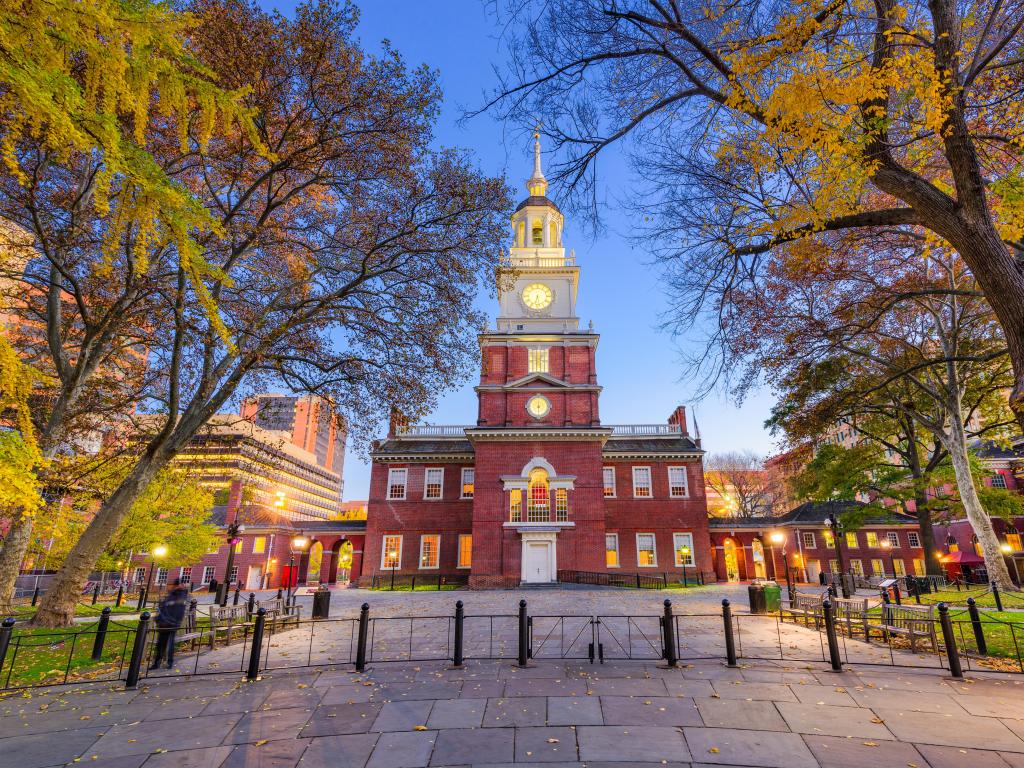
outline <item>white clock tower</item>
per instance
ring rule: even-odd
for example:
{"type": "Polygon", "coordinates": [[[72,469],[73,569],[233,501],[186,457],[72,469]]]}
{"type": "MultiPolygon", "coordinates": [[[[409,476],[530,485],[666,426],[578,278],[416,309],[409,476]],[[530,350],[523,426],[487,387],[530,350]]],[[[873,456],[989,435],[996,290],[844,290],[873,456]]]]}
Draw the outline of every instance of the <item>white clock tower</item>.
{"type": "Polygon", "coordinates": [[[503,258],[498,274],[499,314],[496,320],[498,332],[511,333],[559,333],[579,330],[579,321],[575,309],[579,277],[574,255],[566,257],[562,239],[564,217],[554,202],[546,196],[547,182],[541,168],[539,136],[535,133],[533,174],[526,183],[530,196],[519,205],[512,217],[513,245],[508,256],[503,258]]]}

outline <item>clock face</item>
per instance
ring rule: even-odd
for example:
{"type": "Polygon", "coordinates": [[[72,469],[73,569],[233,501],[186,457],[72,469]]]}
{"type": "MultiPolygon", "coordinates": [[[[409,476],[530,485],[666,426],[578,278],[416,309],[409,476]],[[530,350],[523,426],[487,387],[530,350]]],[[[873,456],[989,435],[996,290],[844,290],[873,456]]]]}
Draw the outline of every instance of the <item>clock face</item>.
{"type": "Polygon", "coordinates": [[[534,310],[541,310],[546,308],[551,304],[553,297],[553,293],[549,287],[540,283],[534,283],[525,287],[522,293],[522,300],[527,307],[534,310]]]}
{"type": "Polygon", "coordinates": [[[550,403],[545,397],[537,395],[529,399],[527,403],[527,410],[532,416],[539,419],[547,415],[550,409],[550,403]]]}

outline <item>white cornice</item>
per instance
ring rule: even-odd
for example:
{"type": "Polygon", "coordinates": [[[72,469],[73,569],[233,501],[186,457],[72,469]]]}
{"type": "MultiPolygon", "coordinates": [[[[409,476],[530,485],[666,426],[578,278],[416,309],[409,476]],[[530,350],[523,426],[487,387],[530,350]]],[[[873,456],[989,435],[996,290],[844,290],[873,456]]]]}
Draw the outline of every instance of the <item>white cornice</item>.
{"type": "Polygon", "coordinates": [[[600,427],[479,427],[466,430],[466,436],[471,442],[497,440],[506,441],[510,439],[559,441],[590,440],[605,442],[611,434],[611,429],[600,427]]]}

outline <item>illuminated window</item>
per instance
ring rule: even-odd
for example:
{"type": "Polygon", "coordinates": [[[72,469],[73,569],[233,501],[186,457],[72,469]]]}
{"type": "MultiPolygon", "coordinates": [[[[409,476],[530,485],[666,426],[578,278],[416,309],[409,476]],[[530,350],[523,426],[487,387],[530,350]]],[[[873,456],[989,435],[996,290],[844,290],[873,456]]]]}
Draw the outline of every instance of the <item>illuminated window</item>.
{"type": "Polygon", "coordinates": [[[406,496],[407,470],[403,468],[390,468],[388,474],[388,487],[387,498],[390,500],[404,500],[406,496]]]}
{"type": "Polygon", "coordinates": [[[695,566],[693,546],[693,536],[689,533],[673,533],[673,539],[675,562],[676,567],[695,566]]]}
{"type": "Polygon", "coordinates": [[[550,506],[550,497],[547,472],[541,468],[535,468],[530,473],[528,487],[528,513],[527,518],[529,522],[545,522],[549,520],[550,506]]]}
{"type": "Polygon", "coordinates": [[[422,569],[437,569],[439,565],[440,536],[435,534],[421,536],[420,557],[420,562],[419,567],[422,569]]]}
{"type": "Polygon", "coordinates": [[[837,559],[832,559],[829,561],[830,569],[830,573],[839,573],[839,564],[837,559]]]}
{"type": "Polygon", "coordinates": [[[831,530],[822,531],[825,542],[827,548],[835,548],[835,539],[833,534],[831,530]]]}
{"type": "Polygon", "coordinates": [[[512,489],[510,492],[510,522],[520,522],[522,513],[522,491],[519,489],[512,489]]]}
{"type": "Polygon", "coordinates": [[[603,496],[606,498],[614,498],[616,495],[616,488],[615,467],[603,467],[603,496]]]}
{"type": "Polygon", "coordinates": [[[444,473],[443,468],[425,468],[424,493],[424,498],[430,500],[438,500],[442,498],[443,477],[444,473]]]}
{"type": "Polygon", "coordinates": [[[920,576],[925,576],[925,570],[924,563],[923,559],[914,559],[913,562],[914,571],[915,575],[920,576]]]}
{"type": "Polygon", "coordinates": [[[886,537],[890,545],[895,548],[900,546],[899,536],[897,532],[887,532],[886,537]]]}
{"type": "Polygon", "coordinates": [[[883,561],[880,559],[872,559],[871,561],[872,575],[878,577],[884,576],[885,574],[883,565],[883,561]]]}
{"type": "Polygon", "coordinates": [[[802,546],[813,549],[816,548],[816,538],[814,532],[802,532],[802,546]]]}
{"type": "Polygon", "coordinates": [[[880,544],[877,532],[872,531],[868,531],[866,534],[866,540],[868,548],[878,548],[880,544]]]}
{"type": "Polygon", "coordinates": [[[910,547],[915,548],[921,548],[919,532],[915,531],[908,531],[908,543],[910,547]]]}
{"type": "Polygon", "coordinates": [[[381,565],[382,569],[396,569],[400,568],[402,547],[402,535],[387,535],[383,537],[382,556],[381,565]]]}
{"type": "Polygon", "coordinates": [[[551,221],[549,228],[549,243],[551,247],[557,247],[558,243],[558,238],[557,225],[555,221],[551,221]]]}
{"type": "Polygon", "coordinates": [[[265,553],[266,549],[266,537],[262,536],[256,536],[253,541],[253,554],[261,554],[265,553]]]}
{"type": "Polygon", "coordinates": [[[862,561],[859,559],[852,559],[850,562],[850,566],[853,573],[858,576],[863,577],[864,575],[864,571],[862,561]]]}
{"type": "Polygon", "coordinates": [[[845,542],[847,547],[855,549],[859,547],[858,538],[856,532],[847,532],[845,535],[845,542]]]}
{"type": "Polygon", "coordinates": [[[472,536],[468,534],[460,534],[458,540],[458,559],[457,568],[470,568],[472,559],[472,536]]]}
{"type": "Polygon", "coordinates": [[[543,246],[543,224],[539,219],[533,222],[531,230],[531,245],[536,246],[543,246]]]}
{"type": "Polygon", "coordinates": [[[525,222],[520,221],[518,227],[517,240],[519,247],[523,247],[526,245],[525,232],[525,222]]]}
{"type": "Polygon", "coordinates": [[[947,544],[949,553],[957,552],[960,550],[959,545],[956,541],[952,541],[947,544]]]}
{"type": "Polygon", "coordinates": [[[565,522],[568,520],[568,502],[567,489],[561,488],[555,489],[555,505],[556,521],[565,522]]]}
{"type": "Polygon", "coordinates": [[[549,349],[528,349],[528,373],[547,373],[549,370],[549,349]]]}
{"type": "Polygon", "coordinates": [[[1006,543],[1010,546],[1012,551],[1017,552],[1021,551],[1022,547],[1022,536],[1018,533],[1006,533],[1006,543]]]}
{"type": "Polygon", "coordinates": [[[474,482],[475,478],[475,470],[472,468],[463,468],[461,471],[461,499],[473,499],[475,488],[474,482]]]}
{"type": "Polygon", "coordinates": [[[650,498],[652,495],[651,480],[651,471],[649,467],[633,467],[632,471],[633,485],[633,494],[635,498],[650,498]]]}
{"type": "Polygon", "coordinates": [[[241,554],[243,551],[243,541],[244,540],[240,539],[235,542],[234,546],[234,550],[236,554],[241,554]]]}
{"type": "Polygon", "coordinates": [[[685,467],[668,467],[669,493],[670,497],[675,498],[682,498],[688,496],[686,469],[685,467]]]}
{"type": "Polygon", "coordinates": [[[619,553],[619,542],[617,534],[606,534],[606,566],[616,568],[620,566],[619,553]]]}
{"type": "Polygon", "coordinates": [[[636,533],[637,559],[637,563],[639,567],[657,567],[657,562],[655,534],[651,533],[636,533]]]}
{"type": "Polygon", "coordinates": [[[906,576],[905,562],[901,559],[893,559],[893,565],[895,569],[895,575],[901,578],[906,576]]]}

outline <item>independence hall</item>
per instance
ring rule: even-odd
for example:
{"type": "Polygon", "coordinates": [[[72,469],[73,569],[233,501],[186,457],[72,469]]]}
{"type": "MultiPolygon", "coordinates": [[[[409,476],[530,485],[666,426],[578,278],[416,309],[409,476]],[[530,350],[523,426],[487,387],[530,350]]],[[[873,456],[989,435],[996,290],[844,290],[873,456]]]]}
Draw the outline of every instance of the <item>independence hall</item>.
{"type": "Polygon", "coordinates": [[[470,586],[479,588],[555,583],[567,571],[649,574],[676,580],[683,574],[713,576],[700,445],[689,434],[684,407],[679,407],[662,424],[607,426],[600,421],[600,387],[595,356],[600,336],[591,328],[582,329],[575,309],[581,269],[563,247],[563,214],[546,195],[547,183],[541,169],[539,143],[534,144],[534,171],[527,183],[529,194],[512,216],[513,246],[497,270],[499,311],[494,328],[480,335],[481,365],[475,426],[415,426],[394,417],[387,438],[374,443],[362,583],[369,586],[374,576],[468,573],[470,586]]]}

